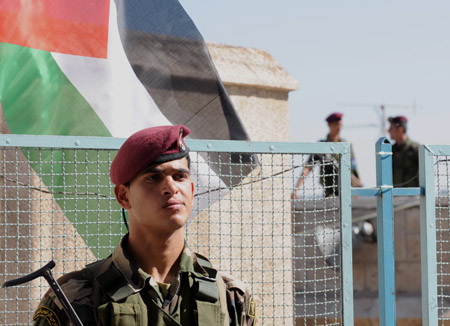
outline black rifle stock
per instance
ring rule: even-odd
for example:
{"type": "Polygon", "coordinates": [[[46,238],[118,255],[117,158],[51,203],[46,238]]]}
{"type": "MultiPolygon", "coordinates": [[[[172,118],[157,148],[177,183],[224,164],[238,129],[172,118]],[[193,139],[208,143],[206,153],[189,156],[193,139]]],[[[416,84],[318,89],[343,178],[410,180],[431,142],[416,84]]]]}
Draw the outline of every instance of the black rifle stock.
{"type": "Polygon", "coordinates": [[[52,274],[51,269],[55,266],[55,262],[52,260],[40,269],[22,277],[4,282],[2,285],[3,288],[8,287],[16,286],[33,280],[41,276],[45,278],[49,284],[51,288],[60,302],[65,312],[75,326],[84,326],[64,293],[52,274]]]}

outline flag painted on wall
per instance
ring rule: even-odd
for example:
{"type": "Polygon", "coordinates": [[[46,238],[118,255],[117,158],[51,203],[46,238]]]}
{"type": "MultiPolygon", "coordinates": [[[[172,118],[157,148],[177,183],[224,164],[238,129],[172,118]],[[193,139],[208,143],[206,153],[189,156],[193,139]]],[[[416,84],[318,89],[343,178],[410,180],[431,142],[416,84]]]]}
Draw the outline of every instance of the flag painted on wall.
{"type": "MultiPolygon", "coordinates": [[[[134,132],[147,127],[172,124],[184,124],[192,130],[191,139],[248,140],[248,136],[211,60],[206,45],[194,24],[177,0],[78,0],[74,1],[58,0],[0,1],[0,100],[8,126],[13,134],[31,134],[127,137],[134,132]]],[[[70,173],[59,173],[46,183],[50,173],[43,173],[42,180],[47,184],[53,184],[53,191],[76,192],[76,189],[70,189],[71,181],[65,179],[70,173]]],[[[78,218],[79,232],[89,242],[79,216],[74,216],[75,207],[89,206],[90,198],[83,203],[77,198],[73,203],[66,201],[60,203],[71,222],[78,218]]],[[[101,213],[91,211],[85,219],[109,219],[108,215],[98,216],[112,207],[101,207],[101,213]]],[[[52,159],[58,161],[57,154],[62,158],[67,153],[52,153],[52,159]]],[[[224,181],[228,185],[233,183],[232,177],[224,181]]],[[[95,236],[92,241],[103,241],[95,236]]],[[[103,168],[107,173],[108,163],[103,168]]],[[[218,167],[208,166],[217,171],[218,167]]]]}

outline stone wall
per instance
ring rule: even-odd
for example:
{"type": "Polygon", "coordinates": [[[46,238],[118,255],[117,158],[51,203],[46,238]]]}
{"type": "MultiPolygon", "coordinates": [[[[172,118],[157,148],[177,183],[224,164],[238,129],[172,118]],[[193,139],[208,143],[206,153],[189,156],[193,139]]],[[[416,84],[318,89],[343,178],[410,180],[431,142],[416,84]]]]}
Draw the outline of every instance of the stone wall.
{"type": "Polygon", "coordinates": [[[289,92],[299,89],[298,82],[271,56],[263,50],[209,43],[208,48],[218,72],[249,134],[252,141],[289,141],[290,136],[289,132],[290,128],[288,97],[289,92]]]}

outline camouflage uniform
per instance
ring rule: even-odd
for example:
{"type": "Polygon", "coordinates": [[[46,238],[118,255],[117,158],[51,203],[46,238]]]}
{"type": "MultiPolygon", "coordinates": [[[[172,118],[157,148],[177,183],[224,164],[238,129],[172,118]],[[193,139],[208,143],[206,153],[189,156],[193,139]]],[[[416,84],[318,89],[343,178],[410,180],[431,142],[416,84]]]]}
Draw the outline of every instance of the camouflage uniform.
{"type": "MultiPolygon", "coordinates": [[[[326,197],[333,195],[339,196],[338,186],[339,184],[338,175],[339,159],[339,155],[335,154],[314,154],[316,155],[311,155],[308,161],[309,164],[319,164],[321,168],[320,173],[320,182],[324,189],[326,197]]],[[[351,153],[351,173],[359,178],[359,174],[355,158],[352,147],[350,147],[351,153]]],[[[332,142],[328,134],[326,139],[320,140],[320,142],[332,142]]],[[[340,138],[338,142],[348,142],[344,139],[340,138]]]]}
{"type": "MultiPolygon", "coordinates": [[[[214,278],[216,272],[205,258],[190,251],[186,246],[181,256],[179,271],[172,281],[166,295],[154,279],[137,266],[127,256],[123,249],[123,245],[127,240],[127,234],[108,258],[89,265],[85,269],[64,275],[58,281],[85,326],[98,325],[132,326],[193,325],[207,326],[218,325],[256,325],[255,303],[242,283],[217,272],[215,283],[214,278]]],[[[72,325],[52,291],[48,291],[43,298],[33,318],[35,326],[47,326],[72,325]]]]}
{"type": "Polygon", "coordinates": [[[393,158],[392,156],[393,168],[393,182],[394,186],[401,187],[419,187],[418,168],[418,144],[408,139],[400,145],[395,144],[392,146],[393,158]]]}

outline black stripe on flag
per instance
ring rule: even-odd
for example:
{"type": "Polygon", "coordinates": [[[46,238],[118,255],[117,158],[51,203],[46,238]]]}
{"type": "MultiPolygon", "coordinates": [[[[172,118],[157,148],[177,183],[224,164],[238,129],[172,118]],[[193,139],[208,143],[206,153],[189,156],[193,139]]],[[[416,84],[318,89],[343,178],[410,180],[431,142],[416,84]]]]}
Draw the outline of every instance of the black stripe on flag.
{"type": "MultiPolygon", "coordinates": [[[[162,112],[172,124],[183,124],[191,128],[191,139],[243,140],[249,140],[248,135],[215,68],[204,40],[191,19],[177,0],[115,0],[117,8],[119,32],[125,52],[136,75],[150,94],[162,112]]],[[[256,159],[249,155],[231,155],[232,161],[242,163],[251,163],[246,172],[240,170],[239,174],[250,172],[252,165],[257,163],[256,159]]],[[[218,167],[212,166],[213,171],[218,172],[218,167]]],[[[226,184],[237,182],[234,178],[226,184]]],[[[221,173],[226,173],[221,166],[221,173]]],[[[225,159],[222,154],[221,160],[225,159]]],[[[233,175],[233,171],[228,171],[233,175]]]]}

